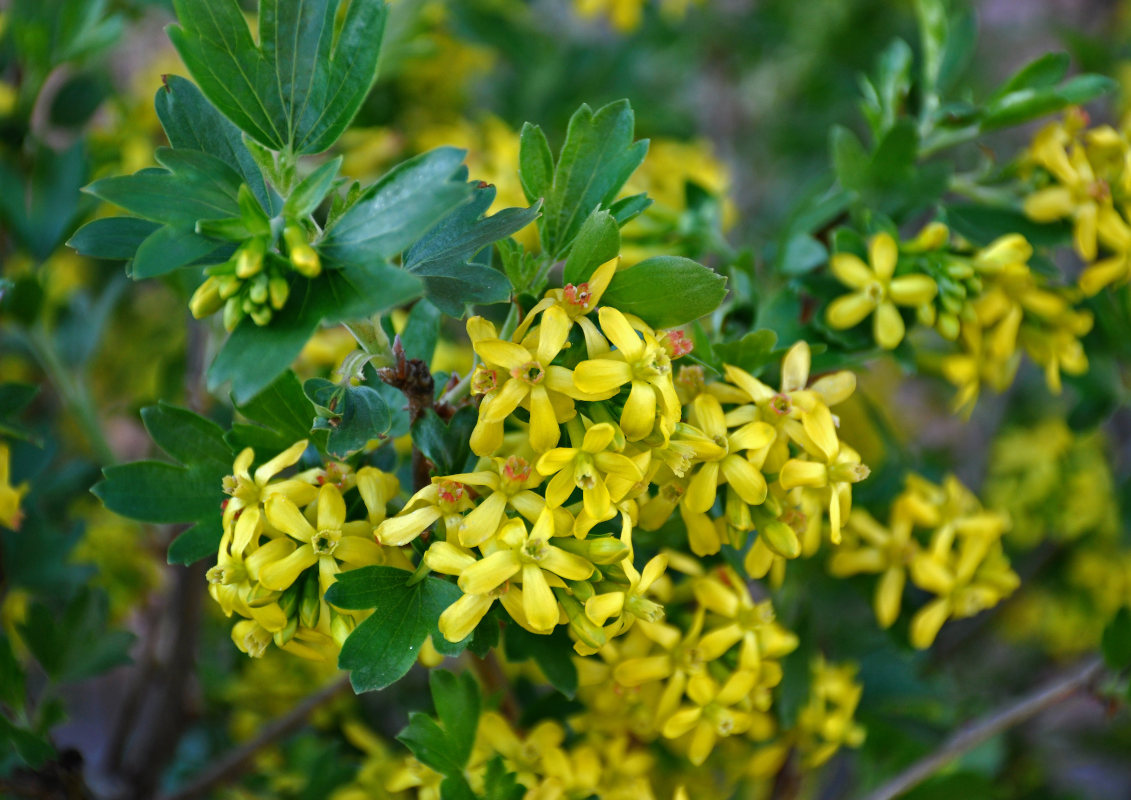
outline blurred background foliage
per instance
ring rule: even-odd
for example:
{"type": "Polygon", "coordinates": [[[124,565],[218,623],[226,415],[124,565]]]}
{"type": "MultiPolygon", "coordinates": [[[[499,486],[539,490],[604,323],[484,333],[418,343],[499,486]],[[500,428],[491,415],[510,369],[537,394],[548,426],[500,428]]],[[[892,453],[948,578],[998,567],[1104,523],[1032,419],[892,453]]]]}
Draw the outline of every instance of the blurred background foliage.
{"type": "MultiPolygon", "coordinates": [[[[137,525],[107,512],[87,493],[103,466],[148,455],[138,410],[163,398],[227,421],[231,412],[205,392],[202,374],[216,344],[184,309],[191,287],[178,273],[156,282],[128,283],[119,263],[85,259],[63,245],[82,221],[107,212],[79,189],[98,177],[138,171],[165,141],[151,103],[163,73],[185,74],[161,29],[173,16],[163,0],[11,0],[0,12],[0,667],[4,787],[16,796],[145,798],[176,791],[256,735],[264,723],[335,679],[336,670],[272,652],[253,661],[232,649],[225,619],[205,597],[204,569],[165,566],[171,526],[137,525]]],[[[467,148],[471,175],[498,186],[497,208],[524,204],[515,169],[521,123],[536,120],[557,144],[575,107],[631,98],[639,137],[653,140],[648,159],[629,189],[649,192],[656,205],[624,230],[626,260],[674,247],[713,266],[744,264],[751,278],[733,280],[743,310],[796,207],[830,185],[829,129],[836,123],[863,135],[858,82],[896,35],[918,48],[913,3],[885,0],[394,0],[377,85],[340,145],[345,173],[366,181],[406,157],[443,143],[467,148]]],[[[808,641],[857,661],[865,691],[857,715],[869,731],[864,748],[827,766],[822,797],[849,797],[933,748],[957,723],[1017,693],[1061,662],[1096,648],[1106,621],[1131,603],[1131,416],[1118,408],[1127,382],[1117,362],[1101,362],[1065,399],[1049,400],[1038,369],[1024,370],[1012,391],[982,400],[969,423],[949,415],[949,390],[936,380],[907,378],[898,362],[887,359],[860,376],[861,396],[842,412],[869,439],[854,442],[875,472],[858,497],[881,504],[897,494],[907,467],[939,479],[950,469],[1015,520],[1009,546],[1026,587],[994,613],[947,627],[934,651],[910,655],[871,620],[871,578],[813,582],[806,597],[785,597],[785,615],[808,630],[808,641]],[[1062,422],[1081,400],[1072,427],[1062,422]]],[[[1125,709],[1109,719],[1099,703],[1082,697],[1012,735],[995,738],[910,795],[916,798],[1109,798],[1131,796],[1131,727],[1125,709]]],[[[388,739],[405,725],[404,707],[427,707],[425,680],[414,672],[398,687],[400,702],[381,695],[339,696],[298,733],[253,755],[249,773],[207,794],[227,798],[401,797],[388,786],[413,786],[374,731],[388,739]]],[[[1090,108],[1096,120],[1118,120],[1131,101],[1131,5],[1123,1],[973,2],[980,36],[960,83],[981,98],[1022,64],[1053,48],[1069,52],[1074,70],[1112,75],[1122,83],[1120,95],[1090,108]]],[[[325,375],[354,344],[338,332],[325,331],[305,349],[299,371],[325,375]]],[[[1032,126],[992,136],[962,160],[1018,151],[1034,132],[1032,126]]],[[[467,353],[440,349],[433,368],[465,369],[467,353]]],[[[1130,308],[1126,286],[1099,302],[1130,308]]]]}

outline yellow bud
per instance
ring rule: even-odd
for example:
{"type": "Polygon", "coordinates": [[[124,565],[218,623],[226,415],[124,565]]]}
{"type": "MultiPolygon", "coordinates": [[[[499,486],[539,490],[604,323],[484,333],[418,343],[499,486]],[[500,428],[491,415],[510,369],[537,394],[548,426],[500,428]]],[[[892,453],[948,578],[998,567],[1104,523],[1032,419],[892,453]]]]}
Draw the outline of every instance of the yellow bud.
{"type": "Polygon", "coordinates": [[[286,243],[293,268],[302,275],[309,278],[317,277],[321,271],[320,259],[317,253],[307,242],[303,230],[298,225],[290,225],[285,228],[283,235],[286,243]]]}
{"type": "Polygon", "coordinates": [[[249,278],[260,272],[263,266],[264,255],[266,250],[266,242],[262,239],[257,237],[247,241],[237,252],[235,273],[238,278],[245,279],[249,278]]]}
{"type": "Polygon", "coordinates": [[[219,310],[223,303],[220,293],[220,286],[218,280],[210,275],[196,290],[190,300],[189,307],[195,319],[201,319],[219,310]]]}
{"type": "Polygon", "coordinates": [[[279,276],[274,276],[269,280],[268,287],[270,306],[276,310],[281,310],[285,304],[289,294],[289,285],[283,277],[279,276]]]}
{"type": "Polygon", "coordinates": [[[224,307],[223,322],[225,329],[230,332],[234,330],[244,316],[244,313],[241,300],[237,297],[230,297],[224,307]]]}

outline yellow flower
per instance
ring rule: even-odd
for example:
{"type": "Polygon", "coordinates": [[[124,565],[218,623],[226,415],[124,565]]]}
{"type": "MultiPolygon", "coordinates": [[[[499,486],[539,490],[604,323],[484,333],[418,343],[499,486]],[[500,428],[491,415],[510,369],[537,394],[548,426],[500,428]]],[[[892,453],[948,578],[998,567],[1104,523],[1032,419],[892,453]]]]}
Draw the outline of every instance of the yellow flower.
{"type": "Polygon", "coordinates": [[[701,394],[694,399],[691,408],[691,420],[715,445],[714,452],[704,456],[690,480],[686,496],[683,501],[690,511],[704,514],[715,504],[718,485],[726,482],[746,504],[759,505],[765,501],[768,489],[765,478],[749,459],[741,454],[745,451],[758,450],[772,443],[777,435],[775,429],[766,422],[754,421],[743,425],[732,431],[728,431],[723,409],[717,398],[709,394],[701,394]]]}
{"type": "Polygon", "coordinates": [[[791,459],[782,467],[779,477],[780,486],[787,491],[796,487],[827,488],[829,496],[828,509],[831,541],[835,544],[840,542],[841,523],[851,511],[851,485],[864,479],[870,474],[869,468],[861,462],[855,450],[839,441],[832,416],[827,407],[817,406],[813,411],[803,417],[801,429],[793,434],[814,460],[791,459]]]}
{"type": "Polygon", "coordinates": [[[459,528],[463,521],[463,513],[473,507],[466,487],[459,482],[437,477],[430,484],[413,495],[398,514],[381,522],[373,533],[381,544],[389,546],[399,546],[407,544],[417,537],[438,520],[443,520],[446,538],[450,541],[457,540],[459,528]]]}
{"type": "Polygon", "coordinates": [[[905,325],[896,305],[915,307],[930,302],[937,292],[937,285],[928,275],[916,274],[893,277],[898,259],[898,243],[888,233],[878,233],[869,242],[869,265],[852,253],[837,253],[830,259],[830,268],[839,281],[857,291],[836,299],[828,307],[825,318],[832,327],[842,329],[853,327],[873,312],[873,334],[877,344],[886,349],[893,349],[904,339],[905,325]]]}
{"type": "Polygon", "coordinates": [[[21,500],[30,488],[26,482],[14,487],[10,484],[10,451],[7,443],[0,441],[0,524],[12,530],[18,530],[20,526],[23,516],[20,506],[21,500]]]}
{"type": "Polygon", "coordinates": [[[324,484],[319,490],[317,504],[317,527],[312,526],[292,500],[282,495],[274,495],[266,503],[266,516],[271,525],[301,543],[290,555],[264,567],[260,572],[260,583],[270,589],[280,591],[290,586],[302,571],[318,563],[320,586],[323,594],[335,580],[340,568],[338,561],[352,567],[383,563],[385,559],[381,547],[371,539],[371,526],[366,522],[346,522],[346,506],[338,489],[330,484],[324,484]]]}
{"type": "Polygon", "coordinates": [[[627,629],[635,618],[640,618],[652,622],[659,622],[664,616],[664,608],[645,596],[654,584],[663,574],[668,562],[667,555],[661,554],[652,558],[645,566],[642,573],[637,571],[630,557],[621,562],[629,581],[628,587],[615,591],[603,591],[588,598],[585,602],[585,612],[588,618],[597,625],[605,626],[610,618],[615,617],[612,635],[616,635],[627,629]]]}
{"type": "Polygon", "coordinates": [[[506,520],[506,510],[512,508],[532,523],[537,521],[546,505],[545,498],[532,491],[541,481],[541,477],[534,473],[529,463],[519,456],[514,455],[504,458],[493,459],[495,469],[449,476],[445,479],[467,485],[485,488],[489,490],[472,511],[459,523],[458,530],[459,543],[466,547],[478,546],[493,536],[506,520]]]}
{"type": "Polygon", "coordinates": [[[690,732],[692,733],[688,757],[693,765],[702,765],[712,750],[718,738],[742,734],[751,726],[753,719],[748,710],[737,708],[749,695],[757,682],[755,673],[741,669],[734,672],[721,686],[708,674],[699,674],[690,679],[687,686],[687,693],[694,705],[682,707],[668,718],[662,729],[664,738],[676,738],[690,732]]]}
{"type": "Polygon", "coordinates": [[[856,667],[851,665],[830,665],[819,655],[812,665],[812,677],[808,701],[798,714],[797,725],[797,737],[803,765],[811,769],[823,764],[842,746],[859,747],[865,739],[865,729],[853,720],[862,692],[862,686],[855,681],[856,667]]]}
{"type": "Polygon", "coordinates": [[[636,464],[626,456],[609,450],[615,436],[615,429],[610,423],[601,423],[590,426],[585,433],[580,447],[556,448],[543,454],[538,461],[537,469],[544,476],[554,476],[546,486],[546,501],[552,507],[560,507],[576,488],[581,489],[585,511],[593,521],[605,519],[612,515],[612,501],[606,482],[606,476],[616,475],[632,482],[640,481],[644,477],[636,464]]]}
{"type": "Polygon", "coordinates": [[[616,257],[599,266],[586,281],[576,285],[568,284],[562,288],[549,290],[541,301],[533,307],[515,331],[514,341],[522,341],[536,318],[551,307],[556,307],[564,311],[571,324],[577,324],[582,329],[590,359],[609,350],[608,344],[595,324],[586,316],[598,307],[599,302],[617,270],[620,258],[616,257]]]}
{"type": "MultiPolygon", "coordinates": [[[[522,591],[507,581],[484,593],[476,594],[464,594],[441,614],[438,625],[440,632],[448,641],[459,642],[471,633],[487,613],[495,600],[500,600],[510,616],[524,628],[532,629],[525,615],[522,591]]],[[[426,565],[435,572],[458,576],[478,561],[472,552],[449,542],[435,541],[424,555],[426,565]]]]}
{"type": "Polygon", "coordinates": [[[911,537],[913,524],[909,515],[901,512],[901,505],[898,500],[893,506],[891,526],[885,528],[864,510],[852,510],[847,526],[850,537],[833,554],[828,565],[831,575],[843,577],[864,573],[880,573],[881,577],[876,587],[873,604],[878,624],[884,628],[890,627],[899,615],[906,578],[906,568],[918,550],[918,545],[911,537]]]}
{"type": "MultiPolygon", "coordinates": [[[[255,456],[252,448],[245,448],[237,457],[233,465],[233,475],[223,478],[223,489],[230,497],[224,506],[223,521],[225,526],[231,525],[237,514],[246,508],[257,508],[271,497],[277,495],[287,496],[295,505],[305,505],[313,501],[318,491],[314,485],[301,477],[297,477],[273,482],[273,478],[281,472],[297,463],[308,446],[307,440],[302,440],[263,464],[255,470],[254,477],[248,472],[255,456]]],[[[237,538],[233,545],[238,549],[245,547],[247,542],[237,538]]]]}
{"type": "Polygon", "coordinates": [[[387,513],[387,504],[400,492],[400,484],[395,475],[383,472],[367,465],[356,472],[356,482],[357,488],[367,509],[367,516],[369,525],[376,526],[385,520],[387,513]]]}
{"type": "MultiPolygon", "coordinates": [[[[479,422],[476,427],[498,425],[521,404],[530,411],[530,444],[536,452],[544,452],[557,445],[560,436],[559,423],[574,417],[574,399],[587,400],[603,399],[576,387],[573,371],[551,363],[566,345],[571,323],[564,311],[554,305],[543,313],[539,329],[537,345],[533,352],[522,345],[483,335],[485,321],[477,317],[468,321],[468,329],[475,351],[487,367],[499,369],[506,377],[488,392],[479,409],[479,422]]],[[[482,432],[477,438],[473,433],[472,445],[478,455],[489,455],[498,447],[494,437],[488,437],[485,443],[482,432]]]]}
{"type": "Polygon", "coordinates": [[[518,574],[522,586],[524,614],[530,625],[539,632],[549,633],[560,619],[558,604],[545,573],[567,580],[584,580],[592,574],[594,568],[590,561],[548,543],[554,531],[553,513],[547,508],[530,532],[521,519],[512,520],[498,535],[485,546],[485,557],[461,570],[458,582],[464,594],[481,595],[491,592],[518,574]]]}
{"type": "Polygon", "coordinates": [[[756,603],[751,596],[746,583],[732,568],[720,568],[714,575],[696,580],[693,586],[696,598],[704,608],[729,621],[703,636],[699,645],[704,658],[713,662],[741,641],[738,668],[751,671],[757,677],[763,666],[763,659],[778,659],[797,649],[798,637],[776,622],[772,604],[768,600],[756,603]]]}
{"type": "Polygon", "coordinates": [[[574,379],[580,390],[605,398],[626,384],[632,386],[620,418],[620,425],[627,439],[634,442],[648,436],[656,425],[657,413],[668,431],[680,420],[681,408],[671,375],[671,360],[666,350],[648,330],[639,335],[620,310],[603,306],[598,313],[601,329],[617,349],[607,355],[581,362],[575,370],[574,379]]]}

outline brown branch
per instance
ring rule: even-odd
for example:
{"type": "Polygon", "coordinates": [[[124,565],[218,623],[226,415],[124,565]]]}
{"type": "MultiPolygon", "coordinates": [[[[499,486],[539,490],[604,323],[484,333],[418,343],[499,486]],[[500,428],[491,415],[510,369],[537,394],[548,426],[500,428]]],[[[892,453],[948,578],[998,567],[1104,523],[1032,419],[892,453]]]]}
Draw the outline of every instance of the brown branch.
{"type": "Polygon", "coordinates": [[[264,726],[257,736],[233,752],[187,786],[166,796],[162,800],[189,800],[205,795],[212,789],[236,779],[250,766],[253,759],[263,749],[300,729],[311,713],[331,700],[349,686],[349,678],[343,677],[321,690],[307,697],[285,714],[264,726]]]}
{"type": "Polygon", "coordinates": [[[1103,664],[1100,658],[1094,657],[1072,671],[1043,685],[1029,694],[1015,700],[983,718],[967,724],[950,737],[932,753],[921,759],[865,797],[864,800],[893,800],[914,788],[953,761],[989,739],[1031,718],[1091,685],[1102,672],[1103,664]]]}
{"type": "MultiPolygon", "coordinates": [[[[415,424],[428,409],[434,408],[435,392],[434,379],[427,364],[419,359],[406,359],[403,345],[398,334],[394,340],[392,348],[395,359],[394,366],[377,369],[377,374],[383,382],[401,391],[407,400],[410,419],[410,424],[415,424]]],[[[413,492],[428,485],[429,480],[430,463],[414,445],[412,458],[413,492]]]]}

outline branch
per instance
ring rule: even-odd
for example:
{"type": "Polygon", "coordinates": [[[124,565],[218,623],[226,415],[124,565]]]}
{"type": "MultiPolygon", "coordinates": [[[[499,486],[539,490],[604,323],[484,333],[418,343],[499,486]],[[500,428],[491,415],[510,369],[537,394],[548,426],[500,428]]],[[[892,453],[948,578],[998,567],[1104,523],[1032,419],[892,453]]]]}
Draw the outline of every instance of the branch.
{"type": "Polygon", "coordinates": [[[921,759],[864,798],[864,800],[893,800],[920,784],[951,762],[991,738],[1057,704],[1093,683],[1102,671],[1103,665],[1101,658],[1095,657],[1075,670],[1052,681],[979,720],[969,723],[950,737],[934,752],[921,759]]]}
{"type": "Polygon", "coordinates": [[[313,711],[328,702],[350,685],[347,677],[343,677],[321,690],[307,697],[288,712],[264,726],[257,736],[233,752],[187,786],[174,793],[165,796],[162,800],[190,800],[204,795],[214,788],[235,779],[246,770],[255,756],[263,749],[299,729],[313,711]]]}

